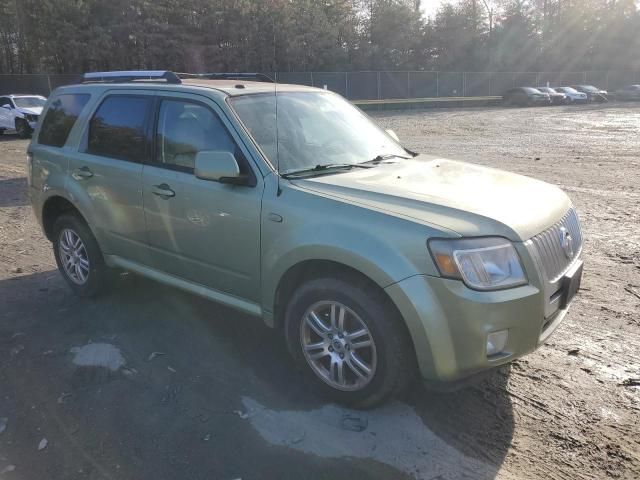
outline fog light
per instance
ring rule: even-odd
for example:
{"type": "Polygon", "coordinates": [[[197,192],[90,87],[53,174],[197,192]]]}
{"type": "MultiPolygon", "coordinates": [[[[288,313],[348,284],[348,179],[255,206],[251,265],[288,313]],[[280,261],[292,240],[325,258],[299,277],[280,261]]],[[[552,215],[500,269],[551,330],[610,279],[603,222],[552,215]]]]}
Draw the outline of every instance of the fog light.
{"type": "Polygon", "coordinates": [[[506,345],[508,337],[508,330],[501,330],[488,334],[487,339],[487,357],[492,356],[501,353],[504,349],[506,345]]]}

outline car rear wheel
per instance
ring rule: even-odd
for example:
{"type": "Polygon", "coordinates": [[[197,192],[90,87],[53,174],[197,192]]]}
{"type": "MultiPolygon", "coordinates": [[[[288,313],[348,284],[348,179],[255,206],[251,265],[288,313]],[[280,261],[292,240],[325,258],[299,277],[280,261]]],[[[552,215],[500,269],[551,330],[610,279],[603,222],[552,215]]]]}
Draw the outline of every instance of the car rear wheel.
{"type": "Polygon", "coordinates": [[[19,137],[24,139],[29,138],[31,134],[31,130],[28,124],[25,120],[21,119],[16,119],[15,124],[15,129],[19,137]]]}
{"type": "Polygon", "coordinates": [[[102,291],[106,280],[107,270],[101,251],[93,234],[84,221],[75,214],[63,214],[55,221],[53,232],[53,242],[54,254],[58,268],[67,283],[76,295],[84,297],[94,296],[102,291]]]}
{"type": "Polygon", "coordinates": [[[335,278],[323,278],[304,283],[293,295],[286,310],[285,325],[288,347],[297,363],[321,392],[335,401],[357,408],[369,408],[403,392],[415,373],[412,346],[407,333],[396,313],[384,300],[379,292],[366,282],[350,282],[335,278]]]}

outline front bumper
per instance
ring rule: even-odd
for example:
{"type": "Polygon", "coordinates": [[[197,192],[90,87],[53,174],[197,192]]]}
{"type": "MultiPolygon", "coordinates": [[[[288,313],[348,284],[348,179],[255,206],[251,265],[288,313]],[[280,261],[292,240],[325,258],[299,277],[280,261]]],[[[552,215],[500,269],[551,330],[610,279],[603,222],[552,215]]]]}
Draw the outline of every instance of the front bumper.
{"type": "Polygon", "coordinates": [[[424,379],[431,381],[452,382],[507,362],[533,351],[540,343],[544,318],[541,291],[532,285],[494,292],[479,292],[469,289],[460,281],[427,276],[415,276],[390,286],[386,290],[400,311],[410,331],[416,352],[419,368],[424,379]],[[506,329],[509,333],[507,343],[501,353],[491,357],[487,357],[487,337],[489,333],[506,329]]]}
{"type": "Polygon", "coordinates": [[[537,105],[548,105],[552,103],[552,99],[548,97],[531,97],[532,104],[533,103],[537,105]]]}
{"type": "Polygon", "coordinates": [[[422,378],[431,383],[457,382],[468,377],[511,361],[533,351],[545,342],[566,316],[569,307],[559,309],[545,317],[548,302],[544,287],[531,260],[523,258],[529,277],[530,285],[493,292],[480,292],[469,289],[460,281],[422,275],[413,276],[390,286],[386,290],[403,317],[412,337],[422,378]],[[501,352],[491,356],[487,356],[487,334],[503,330],[508,330],[508,340],[501,352]]]}

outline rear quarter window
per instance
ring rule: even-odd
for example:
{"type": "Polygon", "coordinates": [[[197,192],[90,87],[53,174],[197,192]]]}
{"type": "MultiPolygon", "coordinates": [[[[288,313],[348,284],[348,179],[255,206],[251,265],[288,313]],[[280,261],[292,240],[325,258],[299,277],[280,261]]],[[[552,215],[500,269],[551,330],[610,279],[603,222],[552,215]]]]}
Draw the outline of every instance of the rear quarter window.
{"type": "Polygon", "coordinates": [[[147,126],[151,101],[151,97],[140,97],[129,95],[112,95],[105,98],[90,121],[87,152],[91,154],[123,160],[138,162],[143,162],[148,152],[147,126]]]}
{"type": "Polygon", "coordinates": [[[51,102],[43,120],[38,139],[38,143],[55,147],[62,147],[66,143],[68,135],[75,124],[80,113],[90,98],[90,94],[63,94],[58,96],[51,102]]]}

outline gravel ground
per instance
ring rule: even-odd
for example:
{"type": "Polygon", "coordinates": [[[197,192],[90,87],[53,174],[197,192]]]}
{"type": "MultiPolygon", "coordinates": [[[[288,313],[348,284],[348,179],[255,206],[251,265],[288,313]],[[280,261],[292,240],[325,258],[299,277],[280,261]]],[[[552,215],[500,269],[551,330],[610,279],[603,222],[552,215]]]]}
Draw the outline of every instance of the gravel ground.
{"type": "Polygon", "coordinates": [[[449,394],[427,392],[418,386],[408,399],[368,412],[349,411],[316,399],[290,363],[280,335],[233,311],[131,275],[121,275],[111,293],[94,301],[71,296],[56,270],[50,247],[34,221],[25,193],[24,165],[26,142],[9,135],[0,137],[0,479],[196,478],[209,479],[315,478],[528,479],[640,478],[640,123],[640,104],[532,109],[478,109],[374,113],[381,126],[394,129],[409,148],[511,170],[560,185],[571,196],[581,217],[585,236],[585,274],[582,290],[566,319],[544,347],[472,388],[449,394]]]}

